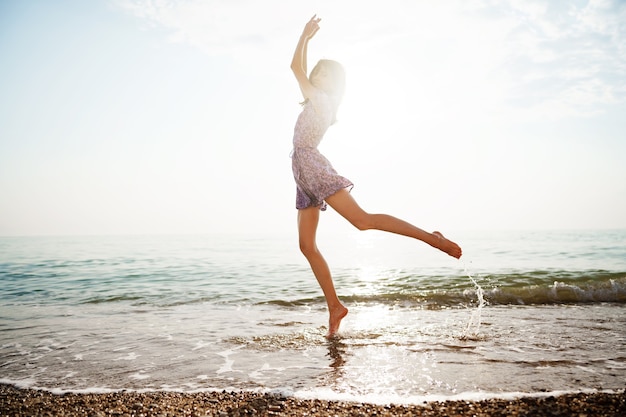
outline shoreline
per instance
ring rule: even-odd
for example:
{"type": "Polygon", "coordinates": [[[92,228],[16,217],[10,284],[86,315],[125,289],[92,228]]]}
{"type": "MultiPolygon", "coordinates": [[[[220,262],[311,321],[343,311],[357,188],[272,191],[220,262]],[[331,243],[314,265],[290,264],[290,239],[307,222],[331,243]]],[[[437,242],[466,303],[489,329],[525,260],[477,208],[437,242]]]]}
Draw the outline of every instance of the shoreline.
{"type": "Polygon", "coordinates": [[[275,394],[246,392],[204,392],[200,393],[152,392],[74,393],[56,394],[46,391],[20,388],[10,385],[0,384],[0,416],[27,416],[34,415],[103,417],[108,416],[217,416],[221,417],[253,415],[264,416],[405,416],[503,416],[507,415],[530,416],[605,416],[626,415],[626,390],[613,393],[598,392],[594,393],[575,393],[552,396],[530,396],[513,399],[489,399],[477,401],[454,400],[429,402],[416,405],[377,405],[364,403],[310,399],[302,399],[275,394]]]}

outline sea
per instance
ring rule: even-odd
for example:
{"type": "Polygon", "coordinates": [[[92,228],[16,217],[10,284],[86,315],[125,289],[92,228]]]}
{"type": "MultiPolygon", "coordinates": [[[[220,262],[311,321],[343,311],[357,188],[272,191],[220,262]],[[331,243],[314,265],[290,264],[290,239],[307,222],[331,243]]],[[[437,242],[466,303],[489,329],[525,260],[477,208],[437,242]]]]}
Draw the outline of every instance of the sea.
{"type": "Polygon", "coordinates": [[[318,245],[330,265],[339,297],[350,310],[336,338],[325,339],[328,318],[325,301],[293,234],[248,236],[236,234],[169,236],[0,237],[0,383],[53,392],[173,391],[186,392],[221,391],[254,391],[309,398],[376,403],[417,404],[430,401],[495,398],[575,392],[618,391],[626,388],[626,230],[574,230],[566,231],[460,231],[449,235],[463,247],[464,256],[458,261],[416,240],[374,231],[322,235],[318,245]]]}

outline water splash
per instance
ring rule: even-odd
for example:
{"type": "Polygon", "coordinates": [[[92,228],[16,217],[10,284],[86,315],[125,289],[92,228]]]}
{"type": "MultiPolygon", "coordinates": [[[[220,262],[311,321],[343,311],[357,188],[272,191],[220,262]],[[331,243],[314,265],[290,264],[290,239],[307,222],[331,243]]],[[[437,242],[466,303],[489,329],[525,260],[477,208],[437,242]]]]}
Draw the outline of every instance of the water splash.
{"type": "Polygon", "coordinates": [[[476,293],[478,304],[476,309],[472,311],[469,322],[460,338],[462,340],[479,340],[483,338],[480,333],[481,317],[482,308],[487,304],[484,298],[484,291],[477,281],[469,271],[465,262],[463,262],[464,271],[476,289],[476,293]]]}

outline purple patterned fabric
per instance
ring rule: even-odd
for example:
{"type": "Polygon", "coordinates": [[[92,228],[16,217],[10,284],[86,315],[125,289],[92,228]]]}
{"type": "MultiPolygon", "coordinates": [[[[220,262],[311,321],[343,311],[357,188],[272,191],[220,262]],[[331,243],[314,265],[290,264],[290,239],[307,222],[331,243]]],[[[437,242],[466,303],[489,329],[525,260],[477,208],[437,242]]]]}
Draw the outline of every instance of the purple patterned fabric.
{"type": "Polygon", "coordinates": [[[328,128],[333,122],[336,106],[331,97],[319,89],[304,105],[303,110],[297,120],[294,130],[292,160],[292,169],[297,188],[296,201],[296,209],[302,209],[313,206],[319,206],[321,210],[326,210],[326,205],[324,199],[344,188],[353,188],[351,181],[339,175],[332,166],[329,160],[320,153],[317,148],[328,128]]]}

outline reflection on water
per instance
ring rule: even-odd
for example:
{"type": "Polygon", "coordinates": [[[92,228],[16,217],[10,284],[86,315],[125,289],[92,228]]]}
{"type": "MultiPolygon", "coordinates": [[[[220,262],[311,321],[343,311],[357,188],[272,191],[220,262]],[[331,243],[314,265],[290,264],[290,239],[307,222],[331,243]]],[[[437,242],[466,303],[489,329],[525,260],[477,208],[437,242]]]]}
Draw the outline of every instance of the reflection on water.
{"type": "Polygon", "coordinates": [[[341,337],[335,337],[327,341],[328,355],[331,360],[330,365],[330,370],[326,378],[328,385],[334,388],[338,386],[344,375],[343,365],[344,366],[346,362],[345,358],[347,350],[347,345],[343,343],[341,337]]]}
{"type": "Polygon", "coordinates": [[[341,342],[341,337],[335,337],[328,341],[327,345],[328,347],[328,356],[333,360],[329,366],[336,371],[340,371],[345,362],[343,356],[346,352],[347,346],[341,342]]]}

